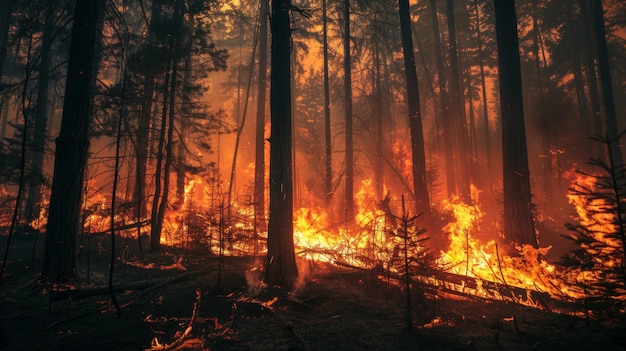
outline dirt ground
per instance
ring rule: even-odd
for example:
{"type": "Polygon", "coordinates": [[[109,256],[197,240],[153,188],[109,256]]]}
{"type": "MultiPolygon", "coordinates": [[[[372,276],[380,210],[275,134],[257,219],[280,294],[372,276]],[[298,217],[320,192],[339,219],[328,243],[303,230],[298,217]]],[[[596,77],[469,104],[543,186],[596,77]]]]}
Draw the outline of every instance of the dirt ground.
{"type": "MultiPolygon", "coordinates": [[[[589,321],[568,315],[502,302],[439,294],[411,294],[411,329],[408,324],[406,293],[391,280],[382,279],[368,271],[353,271],[333,265],[299,261],[302,281],[298,289],[290,293],[265,287],[260,283],[261,273],[251,257],[225,258],[221,269],[218,259],[206,253],[167,248],[157,255],[140,255],[135,241],[120,239],[118,247],[120,261],[115,268],[115,294],[122,307],[122,316],[116,316],[106,285],[108,277],[108,236],[92,237],[79,257],[80,278],[73,291],[61,291],[37,282],[37,273],[40,266],[43,236],[19,234],[14,238],[9,254],[9,264],[0,286],[0,350],[228,350],[623,350],[626,344],[626,326],[619,318],[589,321]],[[89,281],[87,281],[87,260],[89,260],[89,281]]],[[[0,254],[4,255],[6,237],[2,237],[0,254]]]]}

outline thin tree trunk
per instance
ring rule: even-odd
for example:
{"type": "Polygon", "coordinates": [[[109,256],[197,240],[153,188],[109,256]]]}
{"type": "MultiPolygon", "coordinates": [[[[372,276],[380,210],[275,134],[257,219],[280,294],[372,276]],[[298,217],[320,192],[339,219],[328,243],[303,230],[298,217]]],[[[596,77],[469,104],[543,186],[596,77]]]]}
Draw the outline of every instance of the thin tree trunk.
{"type": "MultiPolygon", "coordinates": [[[[145,193],[146,173],[148,163],[150,128],[152,116],[155,86],[155,73],[152,69],[148,69],[144,78],[142,100],[137,130],[136,171],[134,200],[135,206],[135,215],[138,220],[147,217],[147,210],[145,201],[146,197],[145,193]]],[[[161,21],[161,15],[162,7],[161,0],[153,0],[152,3],[151,17],[148,35],[148,45],[152,46],[156,46],[156,33],[157,27],[161,21]]],[[[141,239],[138,235],[138,242],[141,249],[141,239]]]]}
{"type": "Polygon", "coordinates": [[[383,102],[381,80],[380,47],[378,38],[374,38],[375,47],[374,60],[374,65],[373,86],[375,90],[374,102],[375,106],[372,110],[374,114],[375,126],[376,126],[375,133],[375,170],[375,181],[376,195],[379,200],[383,199],[384,183],[383,150],[384,136],[383,113],[383,102]]]}
{"type": "MultiPolygon", "coordinates": [[[[421,112],[420,107],[420,98],[415,59],[413,51],[413,44],[411,32],[411,21],[408,0],[399,0],[399,11],[404,62],[407,92],[407,98],[409,117],[409,124],[411,139],[413,184],[416,204],[416,214],[420,215],[417,220],[419,228],[431,231],[430,195],[428,194],[427,185],[425,151],[421,112]]],[[[436,240],[433,235],[432,239],[436,240]]]]}
{"type": "Polygon", "coordinates": [[[44,25],[44,29],[41,48],[38,85],[37,100],[32,139],[31,145],[32,155],[26,210],[26,218],[29,222],[38,218],[41,206],[41,194],[44,182],[43,171],[43,166],[44,154],[46,143],[48,119],[48,96],[51,59],[51,50],[56,10],[56,1],[50,2],[44,25]]]}
{"type": "Polygon", "coordinates": [[[157,155],[157,159],[155,177],[155,190],[154,199],[152,204],[150,252],[158,252],[160,248],[161,233],[165,212],[167,208],[167,203],[169,191],[170,170],[172,157],[172,147],[176,88],[178,60],[177,56],[177,52],[180,47],[180,39],[177,34],[182,26],[182,6],[183,0],[176,0],[174,10],[175,28],[173,29],[176,33],[170,33],[169,48],[167,63],[166,75],[164,84],[162,118],[157,155]],[[163,167],[163,158],[165,158],[165,164],[163,167]]]}
{"type": "Polygon", "coordinates": [[[185,188],[186,184],[185,177],[185,170],[187,159],[187,152],[185,139],[186,137],[188,127],[183,118],[188,118],[191,112],[190,107],[191,101],[189,95],[189,89],[191,84],[192,74],[192,59],[191,55],[187,55],[184,60],[183,90],[182,97],[182,104],[181,109],[182,113],[182,117],[179,123],[177,156],[176,179],[176,191],[177,205],[180,209],[183,205],[185,200],[185,188]]]}
{"type": "Polygon", "coordinates": [[[593,0],[594,31],[596,39],[597,52],[598,56],[598,63],[600,75],[600,81],[602,89],[602,100],[605,114],[606,134],[610,142],[612,160],[612,164],[619,168],[623,167],[621,143],[617,140],[619,133],[619,126],[617,120],[617,115],[615,105],[610,65],[604,20],[604,14],[602,0],[593,0]]]}
{"type": "Polygon", "coordinates": [[[352,99],[352,79],[351,72],[350,43],[350,9],[349,0],[344,0],[343,5],[344,34],[343,43],[344,58],[343,63],[344,74],[345,110],[345,165],[346,169],[345,178],[345,217],[346,221],[352,221],[354,216],[354,165],[353,132],[352,99]]]}
{"type": "Polygon", "coordinates": [[[445,163],[446,185],[448,197],[456,193],[456,187],[454,161],[454,142],[450,110],[451,103],[446,85],[446,81],[443,57],[441,47],[441,39],[439,29],[436,0],[430,0],[431,16],[434,39],[434,46],[437,65],[440,102],[443,130],[444,151],[445,163]]]}
{"type": "Polygon", "coordinates": [[[293,190],[292,167],[292,127],[291,104],[291,68],[290,64],[291,34],[289,12],[291,5],[291,0],[273,0],[272,4],[271,29],[272,36],[270,106],[271,115],[270,158],[270,206],[267,243],[268,247],[265,282],[272,286],[279,286],[289,289],[293,288],[298,274],[295,258],[293,238],[293,190]]]}
{"type": "Polygon", "coordinates": [[[498,52],[500,99],[502,118],[502,141],[504,197],[504,237],[511,242],[517,244],[528,244],[538,248],[531,208],[531,192],[525,129],[519,49],[519,42],[517,30],[517,20],[514,0],[502,0],[494,2],[496,21],[496,32],[498,52]]]}
{"type": "Polygon", "coordinates": [[[55,282],[72,279],[76,274],[75,246],[80,220],[80,213],[83,178],[89,145],[88,136],[91,95],[90,83],[96,72],[94,63],[95,59],[95,46],[100,26],[99,21],[103,5],[103,0],[77,0],[73,26],[62,122],[59,136],[56,141],[55,163],[49,210],[49,215],[44,247],[42,276],[55,282]]]}
{"type": "Polygon", "coordinates": [[[480,16],[478,4],[478,1],[475,1],[476,27],[476,31],[478,47],[479,66],[480,70],[481,88],[483,115],[484,138],[485,144],[485,151],[487,162],[486,184],[491,184],[491,177],[492,165],[491,150],[489,118],[486,85],[486,80],[484,66],[483,39],[482,41],[480,22],[480,16]]]}
{"type": "Polygon", "coordinates": [[[322,0],[323,22],[323,53],[324,87],[324,122],[325,144],[325,174],[324,187],[326,195],[325,200],[327,205],[330,203],[333,197],[332,176],[332,150],[330,110],[330,98],[329,75],[328,42],[327,0],[322,0]]]}
{"type": "Polygon", "coordinates": [[[454,0],[447,0],[446,7],[450,56],[450,85],[449,89],[452,109],[451,117],[453,125],[452,127],[456,140],[456,150],[458,169],[456,170],[457,180],[458,194],[461,199],[467,203],[471,203],[470,184],[470,164],[469,151],[470,147],[468,139],[466,117],[464,105],[462,98],[462,90],[460,78],[459,59],[458,60],[454,8],[454,0]]]}
{"type": "MultiPolygon", "coordinates": [[[[585,36],[586,53],[585,58],[585,64],[587,79],[587,85],[592,112],[592,121],[594,134],[603,136],[604,132],[601,113],[600,92],[599,94],[598,79],[596,69],[595,57],[597,52],[594,48],[594,36],[590,34],[585,36]]],[[[580,0],[581,12],[583,19],[583,25],[587,32],[591,33],[595,30],[593,25],[591,0],[580,0]]],[[[599,148],[595,148],[597,152],[604,151],[599,148]]],[[[593,143],[594,147],[597,143],[593,143]]]]}
{"type": "Polygon", "coordinates": [[[258,253],[258,231],[266,231],[265,204],[265,117],[266,103],[267,81],[267,49],[268,45],[267,36],[268,6],[268,0],[261,0],[261,6],[259,20],[259,61],[258,84],[256,120],[255,146],[254,201],[254,216],[255,220],[254,241],[254,256],[256,257],[258,253]]]}

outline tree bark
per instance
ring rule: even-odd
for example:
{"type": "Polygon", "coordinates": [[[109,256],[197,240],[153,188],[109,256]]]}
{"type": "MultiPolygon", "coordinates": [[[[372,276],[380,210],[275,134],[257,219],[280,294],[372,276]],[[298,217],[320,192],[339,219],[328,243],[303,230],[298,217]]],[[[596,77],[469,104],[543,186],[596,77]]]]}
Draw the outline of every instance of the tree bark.
{"type": "Polygon", "coordinates": [[[255,222],[254,239],[254,256],[256,257],[258,253],[258,232],[266,230],[265,205],[265,117],[266,103],[267,81],[267,49],[268,45],[267,36],[268,6],[268,0],[261,0],[261,5],[259,21],[259,61],[258,84],[255,139],[255,157],[254,190],[254,218],[255,222]]]}
{"type": "Polygon", "coordinates": [[[344,36],[343,41],[344,61],[343,59],[344,79],[344,84],[345,122],[345,165],[346,169],[345,178],[345,217],[346,221],[352,221],[354,216],[354,166],[353,133],[353,125],[352,86],[350,47],[350,9],[349,0],[344,0],[343,5],[344,36]]]}
{"type": "Polygon", "coordinates": [[[436,0],[430,0],[431,16],[434,39],[434,46],[437,65],[439,91],[440,99],[441,117],[442,117],[444,149],[446,184],[447,193],[449,197],[456,193],[456,187],[454,161],[454,142],[450,110],[450,106],[451,102],[448,94],[447,85],[447,81],[445,76],[443,56],[441,48],[441,41],[439,29],[436,0]]]}
{"type": "MultiPolygon", "coordinates": [[[[136,137],[136,170],[134,199],[135,207],[135,215],[138,220],[147,217],[147,210],[145,201],[146,197],[145,192],[146,176],[148,160],[150,128],[152,116],[154,94],[155,88],[155,73],[153,67],[148,67],[143,82],[143,93],[136,137]]],[[[152,0],[151,18],[148,33],[148,45],[152,46],[156,45],[156,28],[160,21],[162,8],[161,0],[152,0]]]]}
{"type": "Polygon", "coordinates": [[[327,0],[323,0],[322,4],[323,30],[323,53],[324,87],[324,123],[325,145],[325,172],[324,187],[326,195],[325,201],[328,205],[333,198],[332,181],[332,148],[331,131],[330,108],[329,66],[328,53],[328,30],[327,7],[327,0]]]}
{"type": "Polygon", "coordinates": [[[26,218],[29,222],[38,218],[41,207],[41,193],[44,183],[43,170],[44,150],[45,152],[48,118],[48,96],[51,59],[51,50],[57,1],[53,1],[49,3],[45,20],[41,48],[36,108],[31,146],[32,152],[32,156],[28,189],[28,195],[26,209],[26,218]]]}
{"type": "Polygon", "coordinates": [[[496,32],[498,52],[500,99],[502,122],[503,172],[504,192],[504,237],[511,242],[517,244],[528,244],[538,248],[531,208],[531,195],[525,128],[522,89],[522,84],[517,27],[517,20],[514,0],[500,0],[494,2],[496,21],[496,32]]]}
{"type": "Polygon", "coordinates": [[[478,5],[478,1],[475,2],[476,26],[476,33],[477,37],[479,64],[481,84],[482,107],[483,111],[483,123],[485,147],[485,151],[487,162],[486,184],[491,184],[491,175],[492,167],[491,150],[489,116],[488,110],[486,86],[486,79],[484,67],[484,62],[483,43],[480,24],[480,14],[478,5]]]}
{"type": "Polygon", "coordinates": [[[456,149],[456,163],[458,166],[455,173],[457,177],[456,182],[459,197],[465,202],[471,204],[470,183],[470,164],[469,151],[470,147],[468,139],[467,126],[464,104],[462,98],[462,89],[459,74],[460,76],[459,62],[457,50],[456,29],[454,11],[454,4],[453,0],[447,0],[446,5],[446,13],[448,28],[448,33],[450,56],[450,82],[449,91],[451,103],[451,111],[452,129],[454,134],[456,149]]]}
{"type": "Polygon", "coordinates": [[[77,0],[76,4],[72,34],[62,121],[59,136],[56,141],[55,163],[49,210],[49,215],[44,247],[44,253],[42,269],[42,277],[56,282],[73,279],[76,273],[75,245],[80,219],[80,213],[83,178],[89,145],[88,132],[90,119],[89,114],[92,91],[89,84],[95,74],[95,46],[99,29],[100,13],[103,9],[103,0],[77,0]]]}
{"type": "Polygon", "coordinates": [[[272,36],[270,105],[271,119],[270,154],[270,202],[267,247],[268,246],[265,281],[269,285],[282,287],[290,289],[294,286],[298,273],[295,258],[293,238],[293,190],[292,167],[292,127],[291,104],[291,67],[290,63],[291,35],[289,12],[291,5],[291,0],[272,0],[271,30],[272,36]]]}
{"type": "Polygon", "coordinates": [[[619,168],[623,167],[622,152],[621,144],[618,140],[619,128],[617,121],[617,116],[614,98],[612,79],[609,59],[604,20],[604,14],[602,0],[592,0],[593,14],[594,31],[595,35],[599,70],[600,74],[600,81],[602,89],[602,100],[605,114],[606,134],[610,142],[611,151],[610,154],[613,159],[611,160],[612,164],[619,168]]]}
{"type": "MultiPolygon", "coordinates": [[[[399,11],[406,83],[407,100],[409,116],[409,124],[411,139],[413,184],[416,204],[416,214],[420,215],[417,219],[418,229],[425,229],[431,232],[431,223],[430,200],[427,188],[426,165],[422,120],[420,106],[420,99],[418,82],[415,59],[413,49],[413,42],[411,32],[411,21],[408,0],[399,0],[399,11]]],[[[430,237],[435,240],[434,236],[430,237]]]]}

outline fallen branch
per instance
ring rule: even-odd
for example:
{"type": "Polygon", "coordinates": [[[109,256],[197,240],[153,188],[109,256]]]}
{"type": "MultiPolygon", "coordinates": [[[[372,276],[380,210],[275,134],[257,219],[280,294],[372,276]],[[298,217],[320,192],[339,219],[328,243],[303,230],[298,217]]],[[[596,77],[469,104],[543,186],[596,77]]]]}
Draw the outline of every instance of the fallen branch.
{"type": "Polygon", "coordinates": [[[192,311],[192,315],[186,328],[184,332],[177,337],[172,343],[168,344],[161,344],[156,337],[152,341],[151,348],[144,350],[147,351],[151,351],[166,350],[164,351],[175,350],[179,346],[183,344],[185,340],[191,332],[198,313],[199,305],[201,298],[201,293],[200,289],[196,289],[196,300],[192,311]]]}
{"type": "MultiPolygon", "coordinates": [[[[187,272],[178,276],[171,278],[158,282],[151,286],[139,291],[136,296],[125,299],[121,304],[122,308],[128,307],[142,296],[152,291],[195,275],[205,274],[210,270],[208,269],[199,270],[191,272],[187,272]]],[[[68,317],[52,323],[45,328],[46,331],[58,325],[89,315],[99,313],[104,313],[109,309],[106,307],[99,307],[85,312],[80,314],[68,317]]]]}

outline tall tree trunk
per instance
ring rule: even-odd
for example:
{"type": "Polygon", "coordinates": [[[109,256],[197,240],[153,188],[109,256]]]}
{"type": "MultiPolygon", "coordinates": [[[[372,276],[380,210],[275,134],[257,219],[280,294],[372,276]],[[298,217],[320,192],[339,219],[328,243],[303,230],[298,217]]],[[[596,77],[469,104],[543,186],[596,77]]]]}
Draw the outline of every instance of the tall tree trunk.
{"type": "Polygon", "coordinates": [[[254,190],[254,218],[255,222],[254,239],[254,256],[256,257],[258,253],[258,232],[266,230],[265,205],[265,120],[266,102],[267,80],[267,49],[268,45],[267,36],[268,8],[268,0],[261,0],[261,5],[259,21],[259,61],[258,84],[256,120],[255,141],[255,157],[254,190]]]}
{"type": "MultiPolygon", "coordinates": [[[[11,0],[3,6],[0,6],[0,27],[2,31],[0,34],[0,93],[3,93],[4,64],[8,46],[8,37],[12,12],[14,6],[17,1],[15,0],[11,0]]],[[[8,120],[8,108],[9,98],[4,94],[0,100],[0,113],[2,117],[0,121],[0,152],[4,147],[4,139],[6,135],[6,128],[8,120]]]]}
{"type": "MultiPolygon", "coordinates": [[[[0,27],[2,31],[0,34],[0,84],[3,79],[4,60],[5,61],[7,49],[8,49],[8,39],[11,17],[13,10],[14,6],[17,2],[17,0],[8,0],[7,3],[0,7],[0,27]]],[[[0,87],[0,93],[2,90],[0,87]]]]}
{"type": "Polygon", "coordinates": [[[456,193],[456,187],[454,163],[454,155],[453,151],[454,147],[453,129],[452,126],[450,109],[451,103],[448,93],[445,72],[443,56],[441,48],[441,39],[439,29],[436,0],[430,0],[431,16],[434,40],[434,46],[437,65],[438,79],[441,113],[442,118],[445,165],[446,183],[447,193],[449,197],[456,193]]]}
{"type": "MultiPolygon", "coordinates": [[[[408,0],[399,0],[399,11],[404,62],[407,92],[407,100],[409,116],[409,124],[411,139],[413,184],[416,204],[416,214],[420,215],[417,219],[418,229],[425,229],[431,231],[431,223],[430,200],[427,188],[426,163],[422,120],[420,106],[420,99],[418,82],[415,59],[413,49],[413,42],[411,32],[411,21],[408,0]]],[[[435,240],[434,235],[431,239],[435,240]]]]}
{"type": "Polygon", "coordinates": [[[600,73],[600,81],[602,89],[602,100],[605,114],[606,134],[611,142],[611,154],[613,159],[611,160],[612,164],[620,168],[624,166],[622,158],[622,152],[621,143],[617,140],[619,133],[619,126],[617,122],[617,117],[615,105],[610,65],[604,20],[604,14],[602,0],[592,0],[593,14],[594,18],[593,22],[594,24],[599,71],[600,73]]]}
{"type": "Polygon", "coordinates": [[[538,248],[531,208],[531,195],[524,117],[518,33],[517,32],[517,20],[514,0],[500,0],[494,2],[496,25],[496,32],[498,52],[500,100],[502,120],[503,177],[504,189],[504,238],[516,244],[528,244],[538,248]]]}
{"type": "MultiPolygon", "coordinates": [[[[147,217],[147,210],[145,201],[146,197],[145,193],[146,173],[148,163],[150,128],[153,106],[155,86],[155,73],[154,68],[149,67],[146,72],[143,83],[143,93],[136,137],[136,148],[136,170],[134,200],[135,206],[135,215],[138,219],[147,217]]],[[[152,46],[156,45],[156,31],[159,24],[161,22],[162,0],[152,0],[151,18],[148,33],[148,45],[152,46]]]]}
{"type": "Polygon", "coordinates": [[[456,30],[453,0],[447,0],[446,7],[446,13],[448,28],[448,32],[450,56],[450,84],[449,88],[451,103],[451,117],[453,125],[452,129],[454,132],[458,169],[456,169],[458,194],[461,199],[467,203],[471,203],[470,184],[470,160],[468,151],[470,147],[468,139],[466,115],[464,105],[462,98],[462,89],[459,75],[460,75],[459,63],[457,49],[456,30]]]}
{"type": "Polygon", "coordinates": [[[374,49],[374,72],[373,76],[374,98],[374,102],[375,106],[372,110],[375,123],[375,165],[374,163],[376,196],[380,200],[385,196],[384,191],[384,171],[383,152],[384,136],[383,113],[382,81],[381,79],[380,40],[377,36],[373,38],[375,48],[374,49]]]}
{"type": "Polygon", "coordinates": [[[152,205],[150,247],[150,252],[158,252],[160,249],[160,243],[162,227],[168,198],[171,161],[174,117],[177,71],[180,42],[179,33],[182,26],[182,6],[183,0],[175,0],[174,16],[175,22],[172,34],[170,32],[169,48],[165,81],[163,87],[163,95],[164,99],[162,111],[161,126],[158,145],[155,178],[155,191],[152,205]]]}
{"type": "MultiPolygon", "coordinates": [[[[597,67],[595,62],[596,52],[597,52],[594,48],[594,36],[590,34],[585,36],[586,53],[585,54],[585,64],[587,80],[587,85],[592,113],[593,133],[599,135],[604,135],[601,111],[600,94],[598,84],[598,79],[596,71],[597,67]]],[[[583,18],[583,25],[587,33],[593,33],[595,29],[592,22],[592,11],[591,0],[580,0],[581,13],[583,18]]],[[[600,147],[596,147],[596,152],[601,152],[603,151],[600,147]]],[[[598,143],[592,143],[595,145],[598,143]]]]}
{"type": "Polygon", "coordinates": [[[32,155],[31,165],[28,189],[28,195],[26,207],[26,218],[29,222],[39,217],[41,205],[41,192],[44,184],[43,169],[44,154],[46,143],[48,116],[48,94],[51,59],[51,50],[57,1],[53,1],[49,3],[46,14],[41,48],[36,108],[31,145],[32,155]]]}
{"type": "Polygon", "coordinates": [[[330,98],[329,75],[328,42],[328,30],[327,7],[327,0],[322,0],[323,38],[323,51],[324,97],[324,123],[325,145],[325,172],[324,187],[326,195],[325,200],[327,205],[330,203],[333,197],[332,184],[332,150],[331,129],[330,98]]]}
{"type": "Polygon", "coordinates": [[[491,150],[489,118],[486,83],[486,78],[484,66],[483,40],[482,39],[480,23],[480,15],[478,1],[475,1],[475,5],[476,25],[475,29],[477,37],[478,52],[481,86],[482,107],[483,113],[483,123],[485,147],[485,151],[487,162],[487,171],[485,175],[485,184],[491,184],[492,161],[491,154],[491,150]]]}
{"type": "Polygon", "coordinates": [[[291,67],[290,63],[291,35],[289,12],[291,5],[291,0],[272,0],[271,30],[272,36],[270,105],[271,119],[270,154],[270,205],[267,244],[268,248],[265,281],[268,285],[285,287],[290,290],[295,283],[298,273],[295,258],[293,238],[293,190],[292,167],[292,127],[291,104],[291,67]]]}
{"type": "Polygon", "coordinates": [[[182,90],[181,118],[179,122],[177,151],[176,184],[176,189],[177,207],[180,208],[183,206],[185,198],[186,174],[185,169],[187,161],[186,136],[187,132],[187,123],[182,119],[189,118],[191,112],[190,109],[191,100],[189,94],[189,89],[191,84],[192,74],[192,59],[191,55],[187,55],[184,60],[184,68],[182,90]]]}
{"type": "Polygon", "coordinates": [[[42,269],[42,276],[55,282],[73,279],[76,272],[75,245],[80,219],[80,213],[83,178],[89,145],[88,132],[90,119],[89,114],[92,90],[90,88],[90,83],[95,72],[95,45],[98,34],[100,17],[104,2],[100,0],[77,0],[76,4],[70,49],[62,122],[59,136],[56,141],[55,163],[49,210],[49,215],[44,247],[44,253],[42,269]]]}
{"type": "Polygon", "coordinates": [[[345,217],[346,221],[352,221],[354,216],[354,158],[352,102],[352,78],[351,74],[350,41],[350,9],[349,0],[344,0],[343,5],[344,36],[343,41],[343,48],[344,58],[343,62],[344,76],[344,84],[345,122],[345,182],[345,217]]]}

